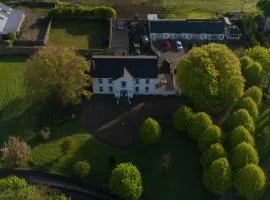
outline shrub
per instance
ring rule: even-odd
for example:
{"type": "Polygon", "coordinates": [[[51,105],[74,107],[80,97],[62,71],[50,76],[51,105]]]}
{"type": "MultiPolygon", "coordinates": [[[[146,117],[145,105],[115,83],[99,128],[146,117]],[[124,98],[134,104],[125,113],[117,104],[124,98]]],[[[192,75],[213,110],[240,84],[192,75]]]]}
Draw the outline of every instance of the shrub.
{"type": "Polygon", "coordinates": [[[242,168],[248,164],[253,164],[257,165],[259,163],[259,159],[257,151],[255,150],[253,146],[245,142],[243,142],[239,144],[232,149],[231,157],[231,161],[232,167],[238,169],[242,168]]]}
{"type": "Polygon", "coordinates": [[[75,145],[75,139],[72,137],[71,136],[67,137],[63,142],[62,145],[62,149],[65,154],[66,154],[74,149],[75,145]]]}
{"type": "Polygon", "coordinates": [[[245,142],[253,146],[254,146],[255,142],[254,143],[254,139],[247,129],[243,126],[239,126],[237,127],[233,130],[229,140],[230,140],[230,144],[231,148],[233,148],[237,145],[243,142],[245,142]]]}
{"type": "Polygon", "coordinates": [[[201,152],[203,152],[213,144],[217,143],[221,143],[222,133],[219,127],[215,125],[211,125],[213,126],[209,126],[200,136],[198,140],[198,147],[201,152]]]}
{"type": "Polygon", "coordinates": [[[193,113],[191,108],[184,105],[181,105],[173,115],[172,119],[172,123],[175,129],[179,131],[183,131],[186,130],[192,119],[193,113]]]}
{"type": "Polygon", "coordinates": [[[243,96],[244,97],[251,97],[259,107],[260,103],[261,104],[262,99],[263,95],[262,91],[259,87],[255,86],[251,86],[253,87],[248,88],[245,92],[243,96]]]}
{"type": "Polygon", "coordinates": [[[241,67],[242,74],[244,74],[248,66],[250,66],[253,62],[253,60],[248,56],[244,56],[240,59],[241,67]]]}
{"type": "Polygon", "coordinates": [[[4,46],[9,48],[13,46],[13,41],[11,40],[4,40],[4,46]]]}
{"type": "Polygon", "coordinates": [[[8,40],[11,40],[13,43],[16,39],[16,34],[14,33],[8,33],[7,36],[8,40]]]}
{"type": "Polygon", "coordinates": [[[115,194],[124,200],[139,200],[142,194],[142,189],[143,191],[142,184],[142,180],[141,175],[139,171],[136,166],[135,166],[130,163],[122,163],[117,165],[115,169],[113,169],[111,175],[109,179],[109,187],[113,194],[115,194]]]}
{"type": "Polygon", "coordinates": [[[212,163],[213,161],[227,156],[227,152],[226,154],[225,150],[221,144],[217,143],[216,144],[212,144],[203,154],[201,158],[201,163],[204,168],[208,168],[212,163]]]}
{"type": "Polygon", "coordinates": [[[3,191],[9,189],[16,190],[22,188],[26,188],[27,186],[27,182],[23,179],[19,178],[15,176],[11,176],[1,179],[0,180],[0,191],[3,191]]]}
{"type": "Polygon", "coordinates": [[[223,193],[230,187],[231,183],[231,169],[228,161],[227,158],[222,158],[215,160],[208,169],[204,170],[203,175],[203,182],[206,188],[213,193],[217,194],[221,194],[223,193]]]}
{"type": "Polygon", "coordinates": [[[225,125],[226,129],[231,130],[232,130],[238,126],[243,126],[252,134],[253,134],[255,130],[255,126],[253,118],[249,115],[248,111],[244,109],[239,109],[235,111],[226,119],[225,125]]]}
{"type": "Polygon", "coordinates": [[[50,128],[46,127],[43,127],[40,131],[39,135],[42,141],[47,141],[49,139],[51,132],[50,133],[50,128]]]}
{"type": "Polygon", "coordinates": [[[266,179],[265,174],[262,169],[258,166],[253,164],[248,164],[243,168],[239,170],[240,171],[236,173],[235,178],[233,182],[234,186],[236,189],[240,194],[242,196],[246,197],[246,199],[258,199],[262,196],[266,186],[266,179]]]}
{"type": "Polygon", "coordinates": [[[86,178],[88,175],[90,171],[90,166],[88,162],[86,161],[77,161],[74,165],[73,167],[76,174],[82,179],[86,178]]]}
{"type": "Polygon", "coordinates": [[[19,168],[27,167],[28,163],[32,158],[31,149],[25,142],[15,137],[9,137],[8,141],[4,143],[3,148],[3,153],[2,157],[5,162],[6,165],[10,168],[14,168],[21,167],[19,168]]]}
{"type": "Polygon", "coordinates": [[[252,85],[260,86],[262,82],[263,77],[262,68],[261,64],[257,62],[254,62],[254,63],[248,66],[244,73],[244,76],[246,80],[246,86],[254,86],[252,85]]]}
{"type": "Polygon", "coordinates": [[[188,133],[190,137],[194,140],[197,140],[199,138],[200,134],[202,134],[208,127],[212,125],[212,121],[209,115],[203,112],[198,112],[200,113],[196,113],[192,118],[192,120],[188,128],[188,133]]]}
{"type": "Polygon", "coordinates": [[[258,106],[257,105],[254,100],[250,97],[243,97],[245,98],[238,100],[240,101],[236,104],[235,108],[236,110],[239,109],[243,109],[247,110],[249,114],[254,120],[254,121],[258,118],[259,114],[258,106]]]}
{"type": "Polygon", "coordinates": [[[140,131],[140,137],[141,141],[145,144],[151,144],[156,143],[159,139],[161,135],[161,128],[158,122],[152,118],[147,118],[142,125],[140,131]]]}
{"type": "Polygon", "coordinates": [[[255,46],[255,47],[248,49],[247,54],[250,57],[255,61],[260,63],[265,71],[270,71],[270,52],[267,48],[260,46],[255,46]]]}

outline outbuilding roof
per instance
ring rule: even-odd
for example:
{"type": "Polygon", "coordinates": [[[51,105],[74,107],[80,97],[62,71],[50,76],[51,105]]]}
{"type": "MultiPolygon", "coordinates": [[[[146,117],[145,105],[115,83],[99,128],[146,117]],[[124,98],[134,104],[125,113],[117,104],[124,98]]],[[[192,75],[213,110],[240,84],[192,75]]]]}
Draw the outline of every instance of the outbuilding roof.
{"type": "Polygon", "coordinates": [[[157,78],[158,69],[157,62],[157,57],[155,56],[93,56],[92,61],[91,73],[94,78],[111,78],[115,80],[128,74],[129,77],[136,78],[157,78]]]}
{"type": "Polygon", "coordinates": [[[225,24],[223,20],[171,20],[164,19],[160,20],[157,20],[149,21],[149,28],[150,33],[184,33],[199,34],[203,33],[208,34],[224,34],[225,30],[225,24]]]}

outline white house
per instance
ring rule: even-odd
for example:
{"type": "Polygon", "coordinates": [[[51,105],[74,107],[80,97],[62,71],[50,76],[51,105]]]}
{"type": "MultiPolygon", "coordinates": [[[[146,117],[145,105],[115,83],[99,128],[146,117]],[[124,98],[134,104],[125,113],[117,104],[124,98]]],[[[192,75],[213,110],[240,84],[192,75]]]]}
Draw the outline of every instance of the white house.
{"type": "Polygon", "coordinates": [[[24,12],[22,11],[16,10],[1,3],[0,4],[0,40],[1,40],[3,35],[7,35],[9,33],[17,33],[21,30],[21,26],[25,17],[24,12]]]}
{"type": "Polygon", "coordinates": [[[117,98],[124,96],[131,98],[135,95],[155,95],[158,75],[158,65],[156,56],[93,56],[91,70],[93,90],[93,94],[113,94],[117,98]]]}

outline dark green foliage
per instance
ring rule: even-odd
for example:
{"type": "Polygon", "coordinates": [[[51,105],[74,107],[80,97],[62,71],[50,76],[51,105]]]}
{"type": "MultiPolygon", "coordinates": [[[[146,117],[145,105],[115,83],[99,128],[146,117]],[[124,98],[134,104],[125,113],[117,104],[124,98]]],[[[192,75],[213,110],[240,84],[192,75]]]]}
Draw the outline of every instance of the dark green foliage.
{"type": "Polygon", "coordinates": [[[160,139],[161,133],[161,128],[158,122],[152,118],[147,118],[142,125],[140,131],[140,137],[141,141],[145,144],[151,144],[155,143],[160,139]]]}
{"type": "Polygon", "coordinates": [[[248,56],[243,56],[240,60],[241,66],[241,70],[243,74],[246,70],[247,68],[247,67],[251,65],[253,62],[253,60],[248,56]]]}
{"type": "Polygon", "coordinates": [[[8,48],[12,47],[13,45],[13,41],[8,39],[9,40],[4,40],[4,46],[8,48]]]}
{"type": "Polygon", "coordinates": [[[253,164],[257,165],[259,163],[259,159],[257,151],[256,151],[252,145],[245,142],[243,142],[239,144],[232,149],[231,158],[231,164],[233,168],[239,169],[244,167],[248,164],[253,164]]]}
{"type": "Polygon", "coordinates": [[[76,174],[82,179],[86,178],[88,175],[90,171],[90,166],[88,162],[86,161],[77,161],[74,165],[73,167],[76,174]]]}
{"type": "Polygon", "coordinates": [[[248,111],[249,115],[254,119],[255,122],[259,115],[259,112],[258,107],[254,100],[250,97],[244,97],[244,98],[239,100],[239,101],[236,105],[234,110],[240,109],[244,109],[248,111]]]}
{"type": "Polygon", "coordinates": [[[183,94],[188,97],[193,101],[196,110],[210,112],[217,112],[228,108],[243,94],[244,84],[244,80],[241,73],[240,62],[233,52],[224,45],[218,44],[210,44],[197,48],[193,48],[181,62],[178,66],[177,71],[177,80],[183,94]]]}
{"type": "Polygon", "coordinates": [[[91,17],[101,19],[108,19],[115,18],[116,16],[116,10],[111,7],[104,6],[94,7],[84,6],[71,4],[63,3],[58,3],[56,7],[51,10],[50,14],[54,17],[75,17],[73,18],[80,17],[91,17]]]}
{"type": "Polygon", "coordinates": [[[263,68],[266,72],[269,72],[270,70],[270,50],[264,47],[260,46],[256,46],[252,48],[251,48],[247,51],[247,55],[253,59],[255,61],[261,64],[263,68]]]}
{"type": "Polygon", "coordinates": [[[257,7],[262,11],[265,16],[265,17],[269,17],[270,15],[270,0],[259,0],[257,4],[257,7]]]}
{"type": "Polygon", "coordinates": [[[195,113],[190,124],[189,125],[188,129],[188,133],[191,138],[191,139],[196,140],[199,138],[200,134],[202,134],[208,127],[212,125],[212,121],[209,115],[203,112],[195,113]]]}
{"type": "Polygon", "coordinates": [[[200,151],[203,152],[207,149],[213,144],[217,143],[221,143],[222,134],[221,130],[218,126],[214,125],[211,126],[210,126],[201,134],[200,135],[198,141],[198,146],[200,151]]]}
{"type": "Polygon", "coordinates": [[[221,158],[214,161],[213,162],[209,168],[204,170],[203,175],[203,182],[206,188],[213,193],[217,194],[221,194],[225,192],[231,185],[231,168],[227,159],[228,158],[221,158]]]}
{"type": "Polygon", "coordinates": [[[191,108],[184,105],[181,105],[173,115],[172,119],[172,123],[175,129],[179,131],[185,131],[188,127],[191,122],[193,114],[192,110],[191,108]]]}
{"type": "Polygon", "coordinates": [[[251,200],[259,199],[263,195],[266,185],[266,178],[265,174],[262,169],[258,166],[253,164],[248,164],[250,165],[247,165],[238,172],[236,174],[234,179],[233,184],[237,191],[239,193],[247,199],[253,199],[251,200]]]}
{"type": "Polygon", "coordinates": [[[7,36],[8,40],[11,40],[13,43],[16,39],[16,34],[14,33],[8,33],[7,36]]]}
{"type": "Polygon", "coordinates": [[[252,63],[254,64],[249,65],[245,71],[244,72],[244,76],[246,80],[246,86],[249,87],[254,85],[256,86],[260,86],[262,82],[263,76],[262,67],[260,63],[256,62],[252,63]]]}
{"type": "Polygon", "coordinates": [[[263,94],[261,89],[260,88],[256,86],[251,86],[253,87],[248,88],[245,92],[243,96],[244,97],[251,97],[259,107],[260,103],[261,104],[263,94]]]}
{"type": "Polygon", "coordinates": [[[243,142],[245,142],[253,146],[254,146],[255,142],[254,143],[254,139],[253,137],[249,132],[244,126],[239,126],[235,128],[232,132],[229,139],[230,141],[230,147],[233,148],[237,145],[243,142]]]}
{"type": "Polygon", "coordinates": [[[130,163],[122,163],[117,165],[115,169],[114,168],[112,172],[109,181],[109,187],[112,193],[120,197],[121,199],[126,200],[139,200],[142,194],[143,189],[142,186],[142,180],[141,175],[139,171],[135,166],[130,163]]]}
{"type": "Polygon", "coordinates": [[[22,188],[27,187],[27,182],[23,179],[19,178],[15,176],[9,176],[9,177],[2,179],[0,179],[0,191],[3,191],[7,189],[18,189],[22,188]]]}
{"type": "Polygon", "coordinates": [[[255,130],[255,126],[253,118],[249,115],[248,111],[244,109],[238,109],[240,110],[235,110],[227,119],[225,123],[225,126],[228,131],[232,131],[234,129],[238,126],[243,126],[252,134],[253,134],[255,130]]]}
{"type": "Polygon", "coordinates": [[[65,154],[66,154],[71,151],[75,148],[75,139],[72,137],[70,136],[68,137],[63,141],[62,145],[62,149],[65,154]]]}
{"type": "Polygon", "coordinates": [[[216,144],[212,144],[203,154],[201,158],[201,163],[204,168],[208,168],[212,163],[215,159],[216,160],[220,158],[223,158],[227,156],[227,154],[225,150],[221,144],[217,143],[216,144]]]}

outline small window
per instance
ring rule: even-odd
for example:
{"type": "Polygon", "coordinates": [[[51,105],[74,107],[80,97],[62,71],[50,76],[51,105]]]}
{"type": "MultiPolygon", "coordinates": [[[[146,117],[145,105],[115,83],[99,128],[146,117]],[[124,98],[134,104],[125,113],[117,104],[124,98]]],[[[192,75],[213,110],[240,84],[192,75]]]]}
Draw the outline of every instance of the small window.
{"type": "Polygon", "coordinates": [[[99,87],[99,91],[102,92],[103,92],[103,87],[99,87]]]}
{"type": "Polygon", "coordinates": [[[109,88],[109,92],[113,92],[113,87],[110,86],[109,88]]]}
{"type": "Polygon", "coordinates": [[[149,84],[149,79],[146,79],[146,84],[149,84]]]}
{"type": "Polygon", "coordinates": [[[148,93],[149,91],[149,87],[145,87],[145,92],[148,93]]]}
{"type": "Polygon", "coordinates": [[[136,84],[139,84],[139,79],[136,79],[136,84]]]}
{"type": "Polygon", "coordinates": [[[138,93],[139,93],[139,87],[135,87],[135,92],[138,93]]]}
{"type": "Polygon", "coordinates": [[[126,87],[126,82],[124,81],[122,81],[121,84],[122,87],[126,87]]]}
{"type": "Polygon", "coordinates": [[[100,77],[99,82],[99,84],[102,84],[103,81],[100,77]]]}
{"type": "Polygon", "coordinates": [[[110,83],[108,84],[112,84],[113,79],[110,78],[108,82],[110,83]]]}

